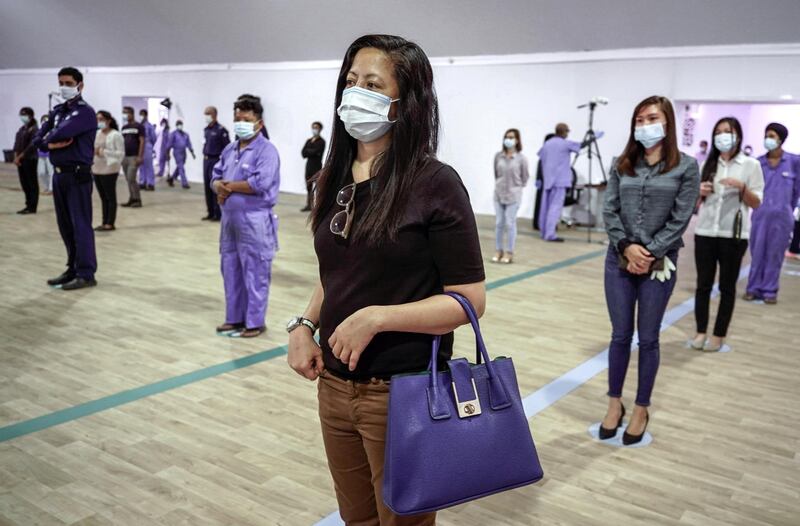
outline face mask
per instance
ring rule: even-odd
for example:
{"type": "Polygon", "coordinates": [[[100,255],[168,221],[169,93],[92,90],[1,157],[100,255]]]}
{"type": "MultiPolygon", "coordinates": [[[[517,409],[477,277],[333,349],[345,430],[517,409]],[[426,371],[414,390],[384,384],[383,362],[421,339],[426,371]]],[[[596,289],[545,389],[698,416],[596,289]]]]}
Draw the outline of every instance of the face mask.
{"type": "Polygon", "coordinates": [[[777,140],[771,137],[768,137],[764,139],[764,144],[765,148],[769,151],[772,151],[778,148],[780,145],[777,140]]]}
{"type": "Polygon", "coordinates": [[[129,114],[125,113],[123,113],[122,117],[122,121],[123,123],[127,123],[129,120],[129,114]]]}
{"type": "Polygon", "coordinates": [[[722,133],[715,135],[714,140],[715,147],[721,152],[724,153],[728,152],[732,150],[736,142],[736,135],[732,133],[722,133]]]}
{"type": "Polygon", "coordinates": [[[315,128],[312,128],[312,135],[314,136],[318,136],[320,134],[320,130],[315,128]]]}
{"type": "Polygon", "coordinates": [[[340,118],[343,122],[348,133],[355,139],[366,143],[375,141],[387,133],[395,121],[389,121],[388,115],[392,102],[398,101],[385,95],[358,87],[353,87],[344,90],[341,103],[337,111],[340,118]]]}
{"type": "Polygon", "coordinates": [[[505,138],[503,142],[504,147],[509,150],[515,148],[516,144],[516,140],[513,138],[505,138]]]}
{"type": "Polygon", "coordinates": [[[179,130],[183,130],[183,125],[181,124],[177,125],[176,124],[176,129],[179,130]]]}
{"type": "Polygon", "coordinates": [[[98,121],[97,128],[101,130],[105,129],[107,126],[106,122],[104,121],[98,121]]]}
{"type": "Polygon", "coordinates": [[[20,115],[20,119],[23,124],[26,124],[30,121],[30,117],[26,115],[20,115]]]}
{"type": "Polygon", "coordinates": [[[234,131],[236,135],[239,139],[246,140],[250,139],[256,134],[255,127],[255,123],[251,122],[243,121],[235,121],[234,124],[234,131]]]}
{"type": "Polygon", "coordinates": [[[661,141],[665,136],[664,125],[660,122],[636,127],[635,126],[634,135],[635,140],[641,143],[646,148],[651,148],[661,141]]]}
{"type": "Polygon", "coordinates": [[[74,98],[79,94],[79,90],[77,87],[65,86],[59,86],[59,92],[61,97],[64,101],[68,101],[74,98]]]}
{"type": "Polygon", "coordinates": [[[140,118],[142,122],[146,122],[147,118],[146,116],[142,115],[140,115],[140,118]]]}
{"type": "Polygon", "coordinates": [[[204,117],[205,119],[205,123],[207,124],[211,124],[213,121],[213,119],[211,115],[207,115],[207,113],[204,117]]]}

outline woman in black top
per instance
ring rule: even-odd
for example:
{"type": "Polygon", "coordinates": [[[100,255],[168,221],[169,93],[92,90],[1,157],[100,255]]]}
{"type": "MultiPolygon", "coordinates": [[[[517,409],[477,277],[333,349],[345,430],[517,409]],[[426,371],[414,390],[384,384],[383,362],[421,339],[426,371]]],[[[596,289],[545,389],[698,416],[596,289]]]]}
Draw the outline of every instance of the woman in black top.
{"type": "Polygon", "coordinates": [[[321,279],[303,316],[290,321],[288,364],[300,375],[318,382],[320,415],[326,451],[343,519],[348,523],[381,524],[434,524],[435,514],[407,517],[395,516],[382,502],[383,455],[389,379],[392,375],[426,370],[430,355],[432,335],[443,335],[439,359],[442,363],[452,355],[453,330],[468,321],[459,304],[441,293],[454,290],[469,298],[481,316],[485,305],[485,278],[476,225],[468,195],[456,171],[435,159],[438,140],[438,109],[430,63],[420,47],[397,36],[371,35],[358,38],[348,49],[338,78],[331,152],[319,177],[311,220],[321,279]],[[316,344],[312,333],[319,324],[321,347],[316,344]]]}
{"type": "Polygon", "coordinates": [[[313,177],[322,169],[322,158],[325,147],[325,140],[320,136],[323,126],[319,121],[312,123],[312,137],[307,140],[302,150],[302,156],[307,159],[305,175],[307,190],[307,205],[300,211],[306,212],[311,210],[312,202],[312,197],[313,177]]]}

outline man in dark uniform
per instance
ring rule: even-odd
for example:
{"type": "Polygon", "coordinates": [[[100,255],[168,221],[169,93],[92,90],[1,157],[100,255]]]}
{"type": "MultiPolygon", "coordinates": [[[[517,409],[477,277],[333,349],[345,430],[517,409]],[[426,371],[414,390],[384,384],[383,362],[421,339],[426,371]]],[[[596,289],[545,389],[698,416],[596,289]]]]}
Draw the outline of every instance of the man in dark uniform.
{"type": "Polygon", "coordinates": [[[59,91],[64,102],[53,109],[47,122],[41,127],[34,140],[34,144],[43,152],[48,151],[54,168],[53,190],[55,208],[59,230],[67,250],[68,258],[66,271],[58,277],[48,280],[49,286],[61,285],[62,290],[74,290],[97,285],[94,277],[97,267],[92,219],[92,177],[91,172],[97,123],[95,111],[82,98],[81,93],[84,87],[83,75],[74,67],[64,67],[58,73],[59,91]]]}
{"type": "Polygon", "coordinates": [[[207,209],[207,215],[202,220],[220,221],[221,213],[216,194],[212,190],[210,185],[214,166],[219,160],[223,150],[230,142],[229,134],[226,128],[217,122],[217,109],[211,105],[204,110],[205,118],[207,125],[204,131],[205,141],[203,149],[204,159],[203,169],[205,197],[207,209]]]}

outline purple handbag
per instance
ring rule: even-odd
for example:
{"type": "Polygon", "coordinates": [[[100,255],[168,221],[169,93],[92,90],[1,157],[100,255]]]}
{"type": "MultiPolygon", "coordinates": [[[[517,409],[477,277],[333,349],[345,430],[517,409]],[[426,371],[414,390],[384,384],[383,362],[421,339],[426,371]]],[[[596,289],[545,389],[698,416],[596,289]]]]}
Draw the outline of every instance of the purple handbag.
{"type": "Polygon", "coordinates": [[[440,336],[434,338],[429,370],[423,373],[393,376],[390,383],[383,486],[383,502],[397,515],[410,515],[435,511],[482,497],[536,482],[542,478],[543,474],[521,401],[512,359],[503,357],[490,360],[482,338],[476,314],[470,302],[463,296],[448,292],[466,311],[476,336],[477,364],[471,364],[464,358],[449,360],[449,371],[437,371],[437,364],[440,336]]]}

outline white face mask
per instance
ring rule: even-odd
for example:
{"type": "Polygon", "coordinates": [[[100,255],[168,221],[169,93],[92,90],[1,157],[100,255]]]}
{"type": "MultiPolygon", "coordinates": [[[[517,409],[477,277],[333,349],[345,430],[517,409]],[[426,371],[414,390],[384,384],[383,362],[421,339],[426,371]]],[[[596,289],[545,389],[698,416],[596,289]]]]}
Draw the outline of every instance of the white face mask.
{"type": "Polygon", "coordinates": [[[776,149],[780,146],[779,142],[775,139],[771,137],[768,137],[764,139],[764,144],[765,148],[769,151],[772,151],[776,149]]]}
{"type": "Polygon", "coordinates": [[[177,125],[176,124],[176,129],[179,130],[183,130],[183,125],[181,124],[177,125]]]}
{"type": "Polygon", "coordinates": [[[665,136],[665,132],[663,124],[664,123],[658,122],[656,123],[635,127],[634,134],[634,138],[646,148],[651,148],[660,142],[665,136]]]}
{"type": "Polygon", "coordinates": [[[320,134],[320,130],[316,128],[312,128],[312,135],[316,137],[317,136],[320,134]]]}
{"type": "Polygon", "coordinates": [[[105,129],[107,125],[105,121],[98,121],[97,128],[101,130],[105,129]]]}
{"type": "Polygon", "coordinates": [[[237,137],[242,140],[248,140],[256,135],[255,123],[246,121],[235,121],[234,124],[234,131],[237,137]]]}
{"type": "Polygon", "coordinates": [[[211,115],[205,114],[205,120],[206,124],[211,124],[213,121],[213,119],[211,115]]]}
{"type": "Polygon", "coordinates": [[[515,148],[516,144],[516,140],[513,138],[505,138],[503,142],[503,144],[505,148],[510,150],[515,148]]]}
{"type": "Polygon", "coordinates": [[[65,86],[59,86],[59,92],[61,97],[64,101],[68,101],[74,98],[79,95],[80,91],[77,87],[65,86]]]}
{"type": "Polygon", "coordinates": [[[715,147],[721,152],[724,153],[731,151],[734,147],[736,143],[736,135],[733,133],[722,133],[715,135],[714,140],[715,147]]]}
{"type": "Polygon", "coordinates": [[[355,139],[365,143],[372,142],[380,138],[388,132],[394,122],[389,120],[388,116],[391,104],[400,99],[392,99],[385,95],[359,87],[352,87],[343,91],[341,104],[337,110],[338,115],[343,122],[348,133],[355,139]]]}

